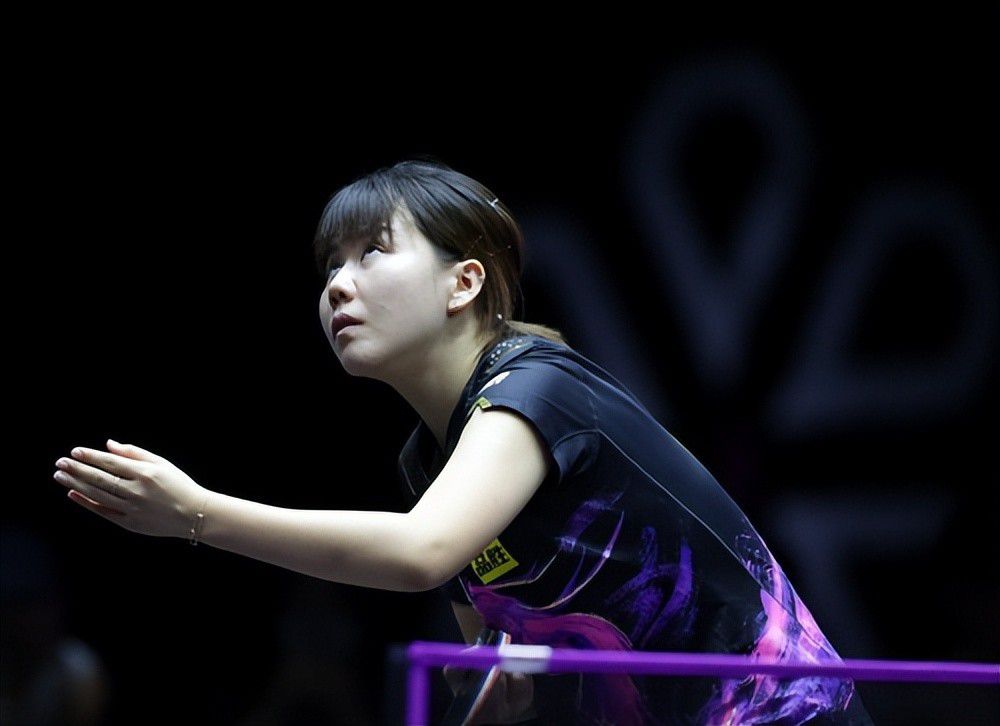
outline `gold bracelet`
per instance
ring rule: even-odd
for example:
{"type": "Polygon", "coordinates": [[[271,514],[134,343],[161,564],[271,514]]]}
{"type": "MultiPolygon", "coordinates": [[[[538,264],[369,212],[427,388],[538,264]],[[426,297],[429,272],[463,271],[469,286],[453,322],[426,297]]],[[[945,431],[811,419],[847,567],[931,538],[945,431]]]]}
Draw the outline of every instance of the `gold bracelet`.
{"type": "MultiPolygon", "coordinates": [[[[198,545],[198,539],[201,535],[202,528],[204,520],[204,515],[203,511],[197,511],[196,518],[194,524],[189,532],[191,536],[189,541],[191,545],[198,545]]],[[[208,500],[208,495],[207,495],[200,509],[204,510],[208,500]]]]}

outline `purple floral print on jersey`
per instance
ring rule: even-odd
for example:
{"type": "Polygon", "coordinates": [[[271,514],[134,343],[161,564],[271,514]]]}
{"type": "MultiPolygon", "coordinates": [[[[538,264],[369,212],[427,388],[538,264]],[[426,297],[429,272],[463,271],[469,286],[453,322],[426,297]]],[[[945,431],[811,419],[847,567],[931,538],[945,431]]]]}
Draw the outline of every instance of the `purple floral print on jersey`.
{"type": "MultiPolygon", "coordinates": [[[[726,724],[780,724],[794,726],[820,714],[845,710],[854,690],[852,681],[825,677],[812,677],[785,679],[763,674],[754,674],[741,679],[723,679],[720,690],[703,708],[700,722],[710,726],[726,724]]],[[[765,545],[754,535],[741,535],[736,543],[736,551],[743,564],[761,585],[760,596],[763,610],[758,617],[759,633],[751,654],[752,659],[789,660],[806,662],[839,661],[839,657],[817,626],[813,617],[797,595],[783,572],[765,545]]]]}

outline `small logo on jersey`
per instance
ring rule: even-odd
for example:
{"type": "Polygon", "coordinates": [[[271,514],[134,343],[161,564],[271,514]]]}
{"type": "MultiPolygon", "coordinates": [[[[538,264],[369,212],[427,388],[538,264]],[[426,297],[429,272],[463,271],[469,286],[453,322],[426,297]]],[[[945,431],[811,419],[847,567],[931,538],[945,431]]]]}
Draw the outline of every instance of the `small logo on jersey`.
{"type": "Polygon", "coordinates": [[[490,401],[484,396],[480,396],[472,405],[470,408],[466,418],[468,419],[470,417],[477,407],[484,409],[484,410],[488,408],[492,405],[490,401]]]}
{"type": "Polygon", "coordinates": [[[505,371],[492,378],[489,382],[488,382],[479,390],[478,394],[481,394],[485,390],[491,386],[498,384],[504,380],[513,371],[505,371]]]}
{"type": "Polygon", "coordinates": [[[471,563],[472,569],[485,585],[516,567],[518,563],[505,549],[498,539],[494,539],[471,563]]]}

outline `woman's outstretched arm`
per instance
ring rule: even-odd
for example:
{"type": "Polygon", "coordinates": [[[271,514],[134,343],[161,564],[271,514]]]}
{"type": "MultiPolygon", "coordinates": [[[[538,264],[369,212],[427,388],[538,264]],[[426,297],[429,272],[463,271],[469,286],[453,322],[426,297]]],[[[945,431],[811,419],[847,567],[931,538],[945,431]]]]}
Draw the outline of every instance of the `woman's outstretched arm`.
{"type": "Polygon", "coordinates": [[[207,490],[165,458],[134,445],[124,445],[109,441],[109,452],[80,447],[73,450],[72,457],[59,459],[56,480],[69,489],[68,498],[129,531],[154,536],[188,538],[200,511],[203,515],[197,541],[325,580],[380,589],[413,592],[432,588],[431,569],[421,557],[426,550],[411,514],[380,511],[286,509],[207,490]]]}
{"type": "Polygon", "coordinates": [[[397,591],[424,591],[440,585],[468,563],[505,528],[541,485],[550,462],[545,458],[546,449],[532,428],[517,414],[499,409],[486,415],[478,408],[469,420],[448,463],[411,512],[285,509],[213,492],[209,495],[201,538],[207,544],[313,576],[337,582],[397,591]]]}
{"type": "Polygon", "coordinates": [[[383,511],[327,510],[309,510],[282,508],[212,492],[207,503],[200,541],[212,546],[326,580],[387,590],[412,592],[429,589],[428,577],[420,559],[421,548],[407,514],[383,511]]]}
{"type": "Polygon", "coordinates": [[[410,513],[348,510],[305,510],[278,507],[218,493],[202,487],[165,458],[136,446],[109,442],[109,451],[77,448],[63,470],[69,478],[59,483],[74,490],[72,500],[130,531],[156,536],[187,537],[200,511],[204,513],[198,539],[212,546],[329,581],[388,590],[413,592],[433,589],[459,572],[508,526],[538,489],[555,462],[539,432],[518,413],[491,406],[488,414],[478,407],[470,416],[447,463],[410,513]]]}

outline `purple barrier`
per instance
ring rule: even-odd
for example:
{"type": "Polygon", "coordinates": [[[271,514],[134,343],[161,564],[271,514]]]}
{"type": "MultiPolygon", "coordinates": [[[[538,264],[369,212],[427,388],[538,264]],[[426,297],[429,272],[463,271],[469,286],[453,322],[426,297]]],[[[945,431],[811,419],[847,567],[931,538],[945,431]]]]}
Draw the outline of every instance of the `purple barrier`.
{"type": "Polygon", "coordinates": [[[498,663],[504,671],[534,673],[601,672],[621,672],[650,675],[710,676],[737,677],[755,673],[792,677],[807,676],[833,676],[856,680],[986,684],[1000,685],[1000,664],[950,662],[846,659],[838,662],[816,663],[756,660],[741,655],[639,651],[612,651],[551,648],[547,646],[509,644],[505,646],[470,646],[463,644],[415,641],[407,649],[408,666],[406,723],[410,726],[427,726],[429,706],[429,668],[451,664],[484,670],[498,663]]]}

